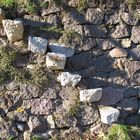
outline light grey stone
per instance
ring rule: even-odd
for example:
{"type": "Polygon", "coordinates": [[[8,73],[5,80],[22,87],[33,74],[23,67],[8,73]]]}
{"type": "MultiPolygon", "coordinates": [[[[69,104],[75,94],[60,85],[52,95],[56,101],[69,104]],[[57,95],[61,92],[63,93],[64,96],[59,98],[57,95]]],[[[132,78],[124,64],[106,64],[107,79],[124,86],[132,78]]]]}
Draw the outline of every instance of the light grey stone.
{"type": "Polygon", "coordinates": [[[23,39],[23,36],[24,28],[23,24],[21,20],[11,20],[7,19],[9,20],[4,20],[2,21],[4,28],[5,31],[9,41],[12,42],[13,42],[23,39]]]}
{"type": "Polygon", "coordinates": [[[35,53],[43,53],[43,54],[47,51],[47,47],[48,41],[45,39],[38,37],[33,37],[29,36],[28,43],[28,50],[29,50],[35,53]]]}
{"type": "Polygon", "coordinates": [[[56,53],[47,53],[46,58],[46,64],[48,68],[48,69],[55,70],[63,70],[65,67],[66,60],[66,56],[62,54],[56,53]]]}
{"type": "Polygon", "coordinates": [[[95,102],[100,100],[102,95],[102,89],[100,88],[95,88],[97,89],[82,90],[80,92],[80,101],[83,102],[95,102]]]}
{"type": "Polygon", "coordinates": [[[140,26],[135,26],[132,28],[132,32],[131,39],[134,43],[140,43],[140,26]]]}
{"type": "Polygon", "coordinates": [[[55,128],[55,124],[53,115],[49,115],[48,117],[47,115],[47,120],[48,126],[49,128],[54,129],[55,128]]]}
{"type": "Polygon", "coordinates": [[[49,49],[52,51],[50,52],[63,54],[67,57],[70,57],[74,55],[74,48],[66,46],[63,44],[49,44],[49,49]]]}
{"type": "Polygon", "coordinates": [[[110,124],[117,121],[120,114],[119,110],[115,108],[107,106],[105,107],[103,107],[99,109],[99,110],[101,117],[101,122],[106,124],[110,124]]]}

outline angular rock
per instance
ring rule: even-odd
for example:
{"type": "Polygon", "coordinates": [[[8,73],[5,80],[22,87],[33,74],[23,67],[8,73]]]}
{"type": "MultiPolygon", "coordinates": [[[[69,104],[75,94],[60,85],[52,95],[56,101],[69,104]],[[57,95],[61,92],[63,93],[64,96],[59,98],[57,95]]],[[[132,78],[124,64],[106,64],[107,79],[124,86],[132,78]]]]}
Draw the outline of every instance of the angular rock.
{"type": "Polygon", "coordinates": [[[119,41],[111,39],[107,40],[108,39],[97,39],[97,46],[103,50],[107,50],[117,47],[121,46],[120,45],[119,41]]]}
{"type": "Polygon", "coordinates": [[[80,126],[84,126],[89,125],[96,123],[99,119],[99,115],[98,111],[95,106],[82,105],[79,109],[77,114],[79,115],[77,115],[78,119],[78,123],[80,126]]]}
{"type": "Polygon", "coordinates": [[[118,102],[123,99],[123,93],[125,89],[118,89],[110,87],[106,87],[108,88],[103,88],[102,97],[100,102],[98,103],[101,105],[107,106],[112,105],[114,105],[118,102]]]}
{"type": "Polygon", "coordinates": [[[114,38],[118,39],[126,37],[129,37],[130,35],[130,33],[126,25],[125,24],[121,24],[117,26],[114,32],[113,32],[111,36],[114,38]]]}
{"type": "Polygon", "coordinates": [[[61,83],[61,86],[70,86],[74,87],[79,83],[81,79],[81,75],[77,74],[75,74],[67,72],[63,72],[58,76],[61,83]]]}
{"type": "Polygon", "coordinates": [[[41,92],[38,87],[34,85],[20,84],[20,90],[22,97],[22,99],[29,99],[36,98],[40,96],[41,96],[41,92]]]}
{"type": "Polygon", "coordinates": [[[32,51],[34,53],[41,53],[45,54],[47,50],[47,46],[48,42],[47,40],[39,37],[33,37],[29,36],[28,43],[28,50],[32,51]]]}
{"type": "Polygon", "coordinates": [[[140,61],[140,45],[137,45],[137,46],[129,50],[129,55],[133,60],[140,61]]]}
{"type": "Polygon", "coordinates": [[[74,55],[74,48],[70,47],[72,48],[66,46],[62,44],[49,44],[49,49],[52,51],[50,52],[63,54],[67,57],[70,57],[74,55]]]}
{"type": "Polygon", "coordinates": [[[120,111],[124,111],[128,113],[132,114],[136,112],[137,112],[138,108],[138,101],[137,97],[132,97],[130,98],[126,98],[122,100],[118,103],[117,102],[116,106],[120,111]]]}
{"type": "Polygon", "coordinates": [[[103,10],[102,12],[100,9],[98,9],[88,8],[86,15],[86,20],[93,24],[101,24],[103,20],[104,16],[103,10]]]}
{"type": "Polygon", "coordinates": [[[49,128],[54,129],[55,128],[55,124],[53,115],[49,115],[48,117],[47,115],[47,120],[48,126],[49,128]]]}
{"type": "Polygon", "coordinates": [[[107,31],[105,27],[103,27],[96,25],[86,25],[84,26],[85,36],[99,38],[106,38],[107,31]]]}
{"type": "Polygon", "coordinates": [[[128,53],[127,55],[127,51],[121,48],[115,48],[109,52],[109,55],[114,58],[127,57],[128,53]]]}
{"type": "Polygon", "coordinates": [[[140,35],[139,37],[140,31],[140,26],[135,26],[132,28],[132,32],[131,39],[134,43],[140,43],[140,35]]]}
{"type": "Polygon", "coordinates": [[[3,23],[4,29],[8,38],[9,41],[12,42],[13,42],[23,39],[23,36],[24,28],[23,24],[21,20],[3,20],[2,23],[3,23]]]}
{"type": "Polygon", "coordinates": [[[17,90],[18,90],[20,85],[18,85],[20,84],[14,81],[13,81],[8,84],[6,86],[7,89],[12,91],[17,90]]]}
{"type": "Polygon", "coordinates": [[[28,130],[23,133],[24,140],[31,140],[31,132],[28,130]]]}
{"type": "Polygon", "coordinates": [[[81,90],[80,93],[80,101],[83,102],[95,102],[100,100],[102,95],[102,89],[101,88],[97,88],[97,89],[81,90]]]}
{"type": "Polygon", "coordinates": [[[119,110],[115,108],[111,107],[107,106],[109,107],[105,106],[107,107],[103,107],[99,109],[99,110],[101,117],[101,122],[106,124],[110,124],[117,121],[120,114],[119,110]]]}
{"type": "Polygon", "coordinates": [[[39,132],[37,133],[42,132],[46,132],[47,128],[47,123],[46,119],[42,117],[30,116],[29,119],[28,123],[30,131],[31,132],[39,132]]]}
{"type": "Polygon", "coordinates": [[[31,108],[31,112],[32,114],[43,115],[48,115],[52,113],[53,108],[52,101],[50,100],[45,99],[41,99],[37,98],[39,99],[34,99],[30,100],[31,108]]]}
{"type": "Polygon", "coordinates": [[[62,54],[56,53],[47,53],[46,58],[46,63],[48,68],[52,70],[63,70],[65,67],[66,60],[66,56],[62,54]]]}
{"type": "Polygon", "coordinates": [[[48,99],[56,99],[57,97],[56,93],[57,91],[56,90],[52,88],[48,88],[47,90],[43,92],[43,94],[41,98],[48,99]]]}
{"type": "Polygon", "coordinates": [[[137,25],[138,23],[138,18],[135,18],[137,17],[133,15],[135,14],[127,13],[123,13],[121,17],[123,21],[129,25],[137,25]]]}
{"type": "Polygon", "coordinates": [[[131,46],[131,40],[127,38],[128,39],[122,39],[121,42],[123,48],[130,48],[131,46]]]}
{"type": "Polygon", "coordinates": [[[0,26],[2,23],[2,21],[5,17],[4,11],[0,8],[0,26]]]}

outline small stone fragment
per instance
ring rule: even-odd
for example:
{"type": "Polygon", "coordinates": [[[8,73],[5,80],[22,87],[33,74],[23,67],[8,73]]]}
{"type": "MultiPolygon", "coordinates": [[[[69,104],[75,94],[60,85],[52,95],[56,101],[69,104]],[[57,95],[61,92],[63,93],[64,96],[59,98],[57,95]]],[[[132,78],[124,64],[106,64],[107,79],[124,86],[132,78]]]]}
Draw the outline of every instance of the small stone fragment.
{"type": "Polygon", "coordinates": [[[70,57],[74,55],[74,48],[70,47],[72,48],[66,46],[62,44],[49,44],[49,49],[54,53],[58,53],[63,54],[67,57],[70,57]]]}
{"type": "Polygon", "coordinates": [[[122,42],[121,43],[123,48],[130,48],[131,46],[131,40],[129,39],[122,39],[122,42]]]}
{"type": "Polygon", "coordinates": [[[8,38],[8,39],[10,42],[14,42],[22,39],[23,37],[24,28],[23,24],[21,20],[4,20],[2,21],[4,28],[4,29],[8,38]]]}
{"type": "Polygon", "coordinates": [[[110,56],[114,58],[127,57],[128,54],[127,51],[121,48],[115,48],[109,52],[110,56]]]}
{"type": "Polygon", "coordinates": [[[28,50],[29,50],[35,53],[41,53],[45,54],[46,50],[47,52],[47,47],[48,41],[45,39],[38,37],[33,37],[29,36],[28,43],[28,50]]]}
{"type": "Polygon", "coordinates": [[[53,129],[54,127],[55,129],[55,124],[53,115],[49,115],[48,117],[47,115],[47,121],[49,128],[53,129]]]}
{"type": "Polygon", "coordinates": [[[97,88],[97,89],[81,90],[80,93],[80,101],[83,102],[95,102],[100,100],[102,95],[102,89],[101,88],[97,88]]]}
{"type": "Polygon", "coordinates": [[[111,107],[107,106],[109,107],[105,106],[107,107],[103,107],[99,109],[101,117],[101,122],[106,124],[110,124],[117,121],[120,114],[119,110],[115,108],[111,107]]]}
{"type": "Polygon", "coordinates": [[[64,86],[70,86],[74,87],[80,82],[81,78],[82,77],[78,74],[73,74],[68,72],[65,72],[61,73],[59,77],[60,79],[61,85],[64,86]]]}
{"type": "Polygon", "coordinates": [[[134,43],[140,43],[140,26],[135,26],[132,28],[132,32],[131,39],[134,43]]]}
{"type": "Polygon", "coordinates": [[[63,70],[65,67],[66,60],[66,56],[62,54],[56,53],[47,53],[46,58],[46,64],[49,69],[54,70],[63,70]]]}
{"type": "Polygon", "coordinates": [[[31,140],[31,133],[28,129],[27,131],[25,131],[23,135],[24,139],[25,140],[31,140]]]}

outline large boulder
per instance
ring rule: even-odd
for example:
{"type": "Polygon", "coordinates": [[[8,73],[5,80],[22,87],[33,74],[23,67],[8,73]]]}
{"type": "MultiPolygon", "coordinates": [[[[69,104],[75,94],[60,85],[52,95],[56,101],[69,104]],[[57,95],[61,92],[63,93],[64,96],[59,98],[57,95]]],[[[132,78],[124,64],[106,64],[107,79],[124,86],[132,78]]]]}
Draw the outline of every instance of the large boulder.
{"type": "Polygon", "coordinates": [[[100,100],[102,95],[102,89],[100,88],[95,88],[97,89],[82,90],[80,92],[80,101],[83,102],[95,102],[100,100]]]}
{"type": "Polygon", "coordinates": [[[103,107],[99,109],[101,117],[101,122],[106,124],[110,124],[117,121],[120,113],[118,109],[112,107],[106,106],[107,107],[103,107]]]}
{"type": "Polygon", "coordinates": [[[63,70],[65,67],[66,60],[66,56],[62,54],[56,53],[47,53],[46,58],[46,63],[48,68],[52,70],[63,70]]]}
{"type": "Polygon", "coordinates": [[[28,43],[28,49],[31,51],[35,53],[41,53],[45,54],[46,50],[47,52],[47,47],[48,41],[45,39],[38,37],[33,37],[29,36],[28,43]]]}
{"type": "Polygon", "coordinates": [[[12,42],[14,42],[22,39],[23,37],[24,28],[23,24],[21,20],[11,20],[7,19],[9,20],[4,20],[2,21],[4,28],[5,31],[9,41],[12,42]]]}

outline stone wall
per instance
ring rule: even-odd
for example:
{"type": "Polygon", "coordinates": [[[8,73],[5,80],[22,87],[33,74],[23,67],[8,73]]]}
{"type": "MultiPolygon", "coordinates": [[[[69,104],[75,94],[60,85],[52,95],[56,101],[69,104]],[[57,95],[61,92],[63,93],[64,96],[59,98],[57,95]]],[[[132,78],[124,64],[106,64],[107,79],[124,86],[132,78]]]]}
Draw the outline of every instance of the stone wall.
{"type": "Polygon", "coordinates": [[[69,139],[73,136],[75,140],[81,137],[87,137],[85,130],[90,130],[90,135],[96,139],[97,130],[102,129],[114,122],[122,124],[139,125],[139,121],[140,75],[140,13],[139,9],[131,10],[124,4],[117,5],[111,1],[110,3],[100,5],[89,0],[86,7],[79,12],[76,1],[72,0],[66,4],[56,5],[51,3],[48,9],[40,9],[41,16],[37,15],[21,14],[17,16],[20,20],[13,19],[11,20],[1,20],[5,18],[2,13],[0,16],[0,22],[4,23],[0,30],[0,38],[1,46],[10,47],[17,50],[20,54],[21,60],[17,61],[15,65],[20,65],[21,68],[32,70],[43,66],[49,72],[50,78],[48,83],[45,88],[41,88],[35,85],[19,82],[15,80],[7,81],[0,86],[0,124],[0,137],[2,140],[8,137],[14,136],[19,140],[28,140],[31,135],[36,135],[45,139],[61,135],[62,139],[69,139]],[[24,42],[25,47],[22,46],[24,42]],[[23,34],[24,27],[24,36],[23,34]]]}

